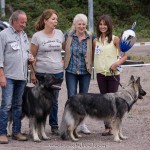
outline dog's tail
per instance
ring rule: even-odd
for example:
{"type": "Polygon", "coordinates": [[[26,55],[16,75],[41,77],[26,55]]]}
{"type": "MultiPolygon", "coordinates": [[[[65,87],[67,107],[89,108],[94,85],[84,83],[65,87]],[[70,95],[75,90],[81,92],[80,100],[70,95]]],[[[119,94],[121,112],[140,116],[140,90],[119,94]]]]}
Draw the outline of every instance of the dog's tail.
{"type": "Polygon", "coordinates": [[[69,138],[68,131],[69,124],[67,123],[69,123],[68,120],[68,119],[72,119],[68,116],[70,116],[69,113],[70,113],[67,105],[66,104],[62,118],[62,120],[60,126],[60,136],[62,140],[67,140],[69,138]]]}

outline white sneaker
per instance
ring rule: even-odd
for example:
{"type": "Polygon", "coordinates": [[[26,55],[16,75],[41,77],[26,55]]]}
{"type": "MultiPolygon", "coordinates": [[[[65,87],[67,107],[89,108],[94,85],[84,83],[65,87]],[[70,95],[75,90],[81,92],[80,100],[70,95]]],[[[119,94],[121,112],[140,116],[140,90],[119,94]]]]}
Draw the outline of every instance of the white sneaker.
{"type": "Polygon", "coordinates": [[[81,132],[85,134],[90,134],[91,133],[85,124],[81,124],[79,128],[79,132],[81,132]]]}

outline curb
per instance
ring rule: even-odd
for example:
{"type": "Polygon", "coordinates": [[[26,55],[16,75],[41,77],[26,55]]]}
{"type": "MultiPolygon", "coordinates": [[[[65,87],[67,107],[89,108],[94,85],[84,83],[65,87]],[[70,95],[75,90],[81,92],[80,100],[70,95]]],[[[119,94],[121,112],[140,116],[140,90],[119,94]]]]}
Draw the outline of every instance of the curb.
{"type": "Polygon", "coordinates": [[[150,42],[138,42],[140,43],[136,43],[132,46],[134,47],[135,46],[146,46],[150,45],[150,42]]]}

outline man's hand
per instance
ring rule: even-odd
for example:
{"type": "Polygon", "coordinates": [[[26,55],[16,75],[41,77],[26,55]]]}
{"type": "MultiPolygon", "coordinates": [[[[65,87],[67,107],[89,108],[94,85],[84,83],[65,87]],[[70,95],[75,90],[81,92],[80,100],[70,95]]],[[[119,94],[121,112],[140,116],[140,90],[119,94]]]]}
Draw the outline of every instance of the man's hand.
{"type": "Polygon", "coordinates": [[[4,75],[3,75],[1,76],[0,77],[0,86],[2,87],[6,87],[6,79],[4,75]]]}

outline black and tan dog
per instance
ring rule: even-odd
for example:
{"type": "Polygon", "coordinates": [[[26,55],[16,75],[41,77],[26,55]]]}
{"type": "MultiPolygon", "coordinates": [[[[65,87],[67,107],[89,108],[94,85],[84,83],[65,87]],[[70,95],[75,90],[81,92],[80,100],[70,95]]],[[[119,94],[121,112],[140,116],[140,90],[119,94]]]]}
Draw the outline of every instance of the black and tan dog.
{"type": "MultiPolygon", "coordinates": [[[[38,77],[39,82],[33,87],[30,87],[26,86],[23,96],[23,100],[22,109],[23,117],[24,115],[27,116],[29,119],[30,129],[32,134],[33,140],[36,142],[40,142],[41,140],[39,136],[39,135],[42,136],[43,141],[44,140],[48,140],[50,138],[46,136],[45,130],[45,126],[47,117],[49,114],[52,108],[54,99],[54,94],[55,90],[60,90],[60,86],[58,86],[62,83],[63,79],[59,79],[52,76],[53,75],[47,75],[47,74],[44,76],[38,77]]],[[[9,135],[10,133],[11,118],[9,115],[9,121],[10,121],[8,125],[9,125],[8,127],[9,135]]],[[[10,114],[11,116],[11,113],[10,114]]]]}
{"type": "Polygon", "coordinates": [[[76,128],[77,130],[78,125],[82,122],[87,115],[88,115],[93,118],[96,118],[102,120],[106,120],[111,122],[112,130],[112,132],[114,136],[114,141],[120,141],[127,138],[127,137],[122,135],[121,126],[122,120],[124,116],[127,112],[129,112],[133,105],[138,99],[142,99],[142,96],[146,96],[146,92],[142,89],[140,82],[140,78],[137,78],[136,81],[132,75],[129,81],[129,85],[125,88],[120,91],[115,93],[99,94],[94,94],[90,93],[84,94],[79,94],[72,97],[67,101],[65,106],[61,124],[60,129],[60,134],[62,139],[65,140],[69,138],[69,137],[74,141],[78,141],[78,138],[82,136],[78,134],[76,128]]]}

